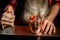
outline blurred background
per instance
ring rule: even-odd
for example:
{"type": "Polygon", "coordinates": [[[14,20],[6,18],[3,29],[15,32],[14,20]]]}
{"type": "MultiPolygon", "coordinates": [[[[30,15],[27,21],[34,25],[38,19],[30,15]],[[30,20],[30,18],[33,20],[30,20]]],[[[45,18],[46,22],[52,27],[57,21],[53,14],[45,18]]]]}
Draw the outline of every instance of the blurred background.
{"type": "MultiPolygon", "coordinates": [[[[18,25],[16,26],[16,30],[15,31],[17,34],[24,34],[25,33],[26,34],[26,32],[29,33],[30,31],[28,32],[29,29],[28,27],[26,28],[25,25],[27,25],[27,23],[24,23],[24,20],[23,20],[23,13],[24,13],[24,10],[25,8],[24,7],[25,7],[25,2],[26,2],[26,0],[16,0],[16,4],[15,5],[16,5],[16,9],[15,9],[15,16],[17,17],[15,18],[15,25],[18,25]],[[20,25],[24,25],[24,26],[20,26],[20,25]]],[[[20,39],[20,40],[36,40],[37,37],[34,36],[31,37],[31,36],[28,37],[28,36],[13,36],[12,37],[10,36],[8,37],[8,36],[2,36],[0,35],[0,39],[2,40],[2,39],[7,39],[8,38],[8,40],[9,40],[9,37],[10,39],[12,38],[12,39],[20,39]],[[1,38],[2,37],[2,39],[1,38]],[[5,37],[3,38],[3,37],[5,37]],[[7,37],[7,38],[6,37],[7,37]]],[[[6,6],[7,5],[9,4],[10,1],[12,0],[0,0],[0,21],[3,13],[3,11],[6,6]]],[[[56,16],[56,18],[54,19],[54,24],[55,24],[55,26],[57,27],[57,32],[56,33],[57,33],[57,35],[60,35],[60,9],[57,16],[56,16]]],[[[46,36],[42,37],[42,40],[45,40],[46,39],[46,40],[50,40],[51,39],[51,40],[55,40],[56,38],[55,36],[54,38],[53,37],[46,37],[46,36]],[[53,38],[53,39],[52,38],[53,38]]],[[[56,0],[52,0],[51,4],[53,6],[56,2],[59,3],[59,1],[58,0],[56,1],[56,0]]],[[[57,40],[58,40],[58,37],[57,40]]],[[[50,4],[49,4],[50,5],[50,4]]]]}
{"type": "MultiPolygon", "coordinates": [[[[15,21],[15,25],[17,25],[16,30],[15,29],[16,33],[20,34],[18,33],[22,33],[21,34],[25,32],[26,34],[26,30],[28,33],[28,28],[25,27],[24,29],[24,26],[27,25],[27,23],[24,23],[23,16],[24,11],[25,7],[25,4],[26,0],[16,0],[16,2],[15,6],[16,4],[15,8],[16,6],[15,13],[15,17],[16,15],[15,21]],[[23,26],[19,26],[21,25],[25,25],[23,26]]],[[[11,0],[0,0],[0,21],[3,13],[4,8],[8,5],[11,0]]],[[[60,30],[59,32],[60,28],[60,9],[58,13],[58,14],[54,20],[54,23],[57,28],[57,34],[60,35],[60,30]]],[[[53,0],[52,0],[51,5],[53,6],[56,2],[59,3],[59,1],[53,0]]],[[[24,39],[23,36],[22,39],[24,39]]],[[[49,37],[48,39],[50,39],[49,37]]],[[[49,3],[49,5],[50,5],[50,4],[49,3]]],[[[27,40],[27,37],[26,38],[27,40]]],[[[30,37],[29,38],[30,40],[30,37]]],[[[14,37],[14,39],[15,39],[15,38],[14,37]]]]}
{"type": "MultiPolygon", "coordinates": [[[[16,10],[15,8],[15,14],[16,18],[15,21],[15,25],[26,25],[28,23],[24,23],[23,16],[25,5],[26,0],[16,0],[16,5],[15,3],[16,7],[15,5],[16,10]]],[[[0,0],[0,19],[1,19],[3,12],[3,11],[7,4],[8,5],[9,4],[11,0],[0,0]]],[[[60,17],[59,19],[60,15],[60,11],[59,10],[58,14],[55,19],[54,22],[55,25],[60,25],[60,17]]],[[[51,4],[52,6],[56,3],[60,3],[59,2],[58,0],[52,0],[51,4]]],[[[50,5],[50,4],[49,3],[49,5],[50,5]]]]}
{"type": "MultiPolygon", "coordinates": [[[[25,4],[26,0],[16,0],[16,2],[15,6],[16,4],[15,8],[16,6],[15,13],[16,18],[15,21],[15,25],[26,25],[28,23],[24,24],[23,16],[25,4]]],[[[7,4],[8,5],[9,4],[11,0],[0,0],[0,19],[1,19],[3,12],[3,11],[7,4]]],[[[60,17],[59,19],[60,15],[60,9],[58,13],[58,14],[55,19],[54,22],[55,25],[60,26],[60,17]]],[[[52,0],[51,4],[52,6],[56,3],[60,3],[58,2],[60,1],[52,0]]],[[[50,4],[49,3],[49,5],[50,5],[50,4]]]]}

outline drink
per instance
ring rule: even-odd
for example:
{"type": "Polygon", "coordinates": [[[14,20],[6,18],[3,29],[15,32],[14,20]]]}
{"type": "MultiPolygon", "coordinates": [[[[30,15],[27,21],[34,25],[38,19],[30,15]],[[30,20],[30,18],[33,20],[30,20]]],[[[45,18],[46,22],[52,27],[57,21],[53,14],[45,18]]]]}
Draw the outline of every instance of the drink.
{"type": "Polygon", "coordinates": [[[4,34],[13,34],[13,29],[10,25],[2,24],[2,28],[1,33],[4,34]]]}
{"type": "MultiPolygon", "coordinates": [[[[30,30],[31,32],[36,34],[41,35],[40,29],[41,23],[41,21],[42,17],[41,19],[40,14],[36,15],[35,14],[35,18],[31,20],[29,24],[30,28],[30,30]],[[32,21],[32,22],[31,23],[31,21],[32,21]]],[[[30,17],[30,19],[31,19],[31,18],[30,17]]]]}

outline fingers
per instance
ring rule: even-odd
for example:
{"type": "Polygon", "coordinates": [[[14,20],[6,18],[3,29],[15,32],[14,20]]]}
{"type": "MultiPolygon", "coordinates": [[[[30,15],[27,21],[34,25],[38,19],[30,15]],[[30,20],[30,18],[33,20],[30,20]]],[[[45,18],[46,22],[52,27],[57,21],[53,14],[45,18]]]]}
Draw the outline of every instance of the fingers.
{"type": "Polygon", "coordinates": [[[6,22],[2,22],[2,24],[5,24],[13,26],[15,25],[12,23],[6,22]]]}
{"type": "Polygon", "coordinates": [[[54,25],[54,28],[53,32],[56,33],[56,27],[54,25]]]}
{"type": "Polygon", "coordinates": [[[48,34],[51,35],[54,27],[52,24],[51,26],[48,34]]]}
{"type": "Polygon", "coordinates": [[[43,29],[42,31],[46,36],[47,34],[50,35],[56,32],[56,29],[53,23],[47,20],[45,20],[42,26],[43,28],[41,29],[43,29]]]}
{"type": "Polygon", "coordinates": [[[42,30],[44,31],[45,28],[48,22],[49,21],[45,20],[43,25],[41,26],[43,27],[42,30]]]}
{"type": "Polygon", "coordinates": [[[45,31],[44,34],[47,34],[50,28],[51,23],[49,25],[48,23],[45,31]]]}
{"type": "Polygon", "coordinates": [[[51,27],[48,34],[51,35],[52,33],[52,31],[55,35],[56,29],[53,23],[51,23],[51,27]]]}

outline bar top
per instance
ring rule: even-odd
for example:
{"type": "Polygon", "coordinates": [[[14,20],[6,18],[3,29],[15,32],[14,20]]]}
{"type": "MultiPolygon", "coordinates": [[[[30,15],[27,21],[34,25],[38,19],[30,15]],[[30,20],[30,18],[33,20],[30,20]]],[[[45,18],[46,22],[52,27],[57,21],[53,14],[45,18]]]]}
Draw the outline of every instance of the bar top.
{"type": "MultiPolygon", "coordinates": [[[[20,35],[31,36],[60,36],[60,30],[59,32],[60,27],[56,27],[56,34],[54,35],[47,35],[41,34],[43,35],[37,35],[30,32],[29,27],[30,26],[15,26],[14,34],[2,34],[4,35],[20,35]]],[[[0,33],[1,34],[3,33],[0,33]]]]}

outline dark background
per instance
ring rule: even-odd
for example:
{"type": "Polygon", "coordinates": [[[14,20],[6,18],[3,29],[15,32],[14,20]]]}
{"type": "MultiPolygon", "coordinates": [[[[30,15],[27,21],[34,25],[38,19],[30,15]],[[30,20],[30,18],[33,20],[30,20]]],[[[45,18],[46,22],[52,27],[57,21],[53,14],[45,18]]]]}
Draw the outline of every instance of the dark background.
{"type": "MultiPolygon", "coordinates": [[[[17,25],[24,24],[23,20],[24,21],[23,19],[22,21],[23,17],[24,9],[26,0],[16,0],[16,5],[15,14],[16,18],[15,21],[15,25],[17,25]]],[[[0,0],[0,19],[2,17],[3,11],[6,6],[7,5],[8,5],[11,0],[0,0]]],[[[59,26],[60,24],[59,25],[60,21],[60,10],[54,21],[54,24],[59,26]]],[[[53,0],[51,5],[53,6],[56,2],[56,0],[53,0]]],[[[59,3],[58,1],[57,3],[59,3]]],[[[25,24],[25,25],[26,25],[27,24],[25,24]]]]}

